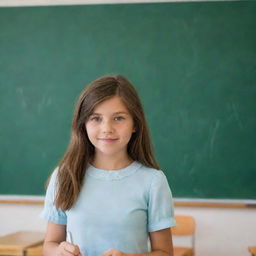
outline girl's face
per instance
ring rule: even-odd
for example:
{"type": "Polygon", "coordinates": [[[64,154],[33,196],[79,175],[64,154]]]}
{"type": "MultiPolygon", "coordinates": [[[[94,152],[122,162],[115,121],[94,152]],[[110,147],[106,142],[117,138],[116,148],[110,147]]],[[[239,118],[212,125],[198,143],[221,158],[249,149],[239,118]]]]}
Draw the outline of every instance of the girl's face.
{"type": "Polygon", "coordinates": [[[94,145],[97,156],[106,156],[117,157],[123,154],[127,155],[127,145],[131,137],[133,132],[135,132],[133,119],[131,115],[126,107],[118,95],[104,101],[96,106],[91,116],[90,115],[86,124],[86,128],[87,132],[90,142],[94,145]]]}

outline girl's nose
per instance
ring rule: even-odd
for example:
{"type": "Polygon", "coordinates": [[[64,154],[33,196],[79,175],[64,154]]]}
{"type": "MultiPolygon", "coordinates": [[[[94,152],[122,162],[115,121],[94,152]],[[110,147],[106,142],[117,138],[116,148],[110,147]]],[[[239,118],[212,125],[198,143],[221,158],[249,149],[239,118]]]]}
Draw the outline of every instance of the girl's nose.
{"type": "Polygon", "coordinates": [[[104,121],[102,124],[102,129],[103,133],[107,134],[108,133],[112,133],[113,131],[113,127],[111,121],[104,121]]]}

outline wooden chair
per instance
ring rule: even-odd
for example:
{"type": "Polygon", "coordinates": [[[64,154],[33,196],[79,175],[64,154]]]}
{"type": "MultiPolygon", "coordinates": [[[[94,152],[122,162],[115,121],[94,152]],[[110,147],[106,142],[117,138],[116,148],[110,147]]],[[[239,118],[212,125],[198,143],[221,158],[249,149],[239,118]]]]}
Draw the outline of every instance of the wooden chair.
{"type": "Polygon", "coordinates": [[[176,226],[171,228],[172,234],[174,236],[190,236],[191,243],[189,247],[179,247],[174,245],[174,256],[194,256],[195,254],[195,219],[191,216],[176,215],[175,218],[176,222],[176,226]]]}
{"type": "Polygon", "coordinates": [[[44,233],[38,232],[22,231],[0,237],[0,256],[24,256],[27,254],[27,250],[28,248],[38,246],[43,244],[44,238],[44,233]]]}

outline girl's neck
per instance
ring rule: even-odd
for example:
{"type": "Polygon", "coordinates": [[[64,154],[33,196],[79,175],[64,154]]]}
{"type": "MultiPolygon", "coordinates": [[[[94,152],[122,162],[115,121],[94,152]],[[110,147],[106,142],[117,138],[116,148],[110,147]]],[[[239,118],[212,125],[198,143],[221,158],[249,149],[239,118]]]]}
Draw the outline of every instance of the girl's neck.
{"type": "Polygon", "coordinates": [[[91,163],[93,166],[99,169],[108,170],[119,170],[124,168],[130,165],[133,161],[128,155],[124,156],[116,157],[112,158],[111,156],[107,157],[99,156],[96,155],[91,163]]]}

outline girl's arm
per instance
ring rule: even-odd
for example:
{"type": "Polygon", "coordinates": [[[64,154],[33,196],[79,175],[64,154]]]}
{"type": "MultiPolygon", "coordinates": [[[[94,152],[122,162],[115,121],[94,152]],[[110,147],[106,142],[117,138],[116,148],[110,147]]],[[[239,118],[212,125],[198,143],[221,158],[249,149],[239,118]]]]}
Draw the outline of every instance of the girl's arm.
{"type": "Polygon", "coordinates": [[[172,237],[171,230],[172,229],[169,228],[165,229],[149,233],[151,244],[151,252],[149,253],[125,253],[120,251],[116,249],[111,249],[102,254],[102,256],[173,256],[173,252],[172,237]]]}
{"type": "Polygon", "coordinates": [[[43,252],[44,256],[53,256],[51,255],[58,256],[82,256],[80,252],[79,247],[70,243],[66,242],[66,226],[48,222],[45,239],[43,248],[43,252]]]}
{"type": "Polygon", "coordinates": [[[151,251],[152,251],[149,255],[161,256],[164,255],[173,256],[173,250],[172,237],[171,230],[172,229],[168,228],[166,229],[165,229],[149,233],[150,235],[151,247],[151,251]]]}

